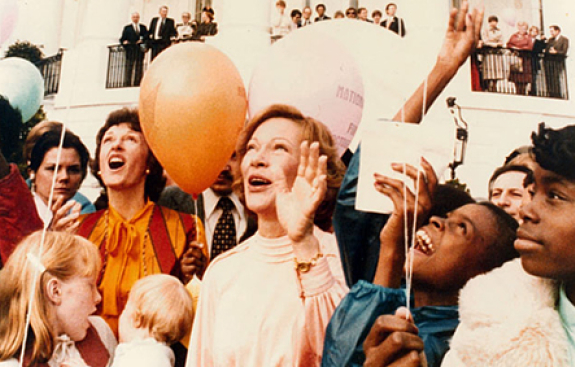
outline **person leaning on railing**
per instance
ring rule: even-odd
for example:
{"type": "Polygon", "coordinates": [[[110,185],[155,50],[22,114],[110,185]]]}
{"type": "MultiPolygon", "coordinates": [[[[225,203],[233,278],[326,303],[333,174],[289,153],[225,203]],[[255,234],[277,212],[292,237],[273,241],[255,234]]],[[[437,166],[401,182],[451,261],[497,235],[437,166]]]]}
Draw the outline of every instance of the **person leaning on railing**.
{"type": "Polygon", "coordinates": [[[521,95],[526,95],[526,86],[532,82],[531,57],[531,51],[533,47],[531,36],[528,33],[528,23],[521,21],[517,23],[518,31],[510,37],[507,43],[507,48],[512,49],[509,60],[510,64],[510,69],[509,80],[515,84],[516,90],[516,94],[521,95]]]}
{"type": "Polygon", "coordinates": [[[216,35],[218,31],[217,27],[217,23],[214,22],[214,16],[211,12],[207,11],[203,11],[201,17],[201,23],[197,27],[196,32],[192,35],[192,40],[204,42],[206,36],[212,36],[216,35]]]}
{"type": "Polygon", "coordinates": [[[549,97],[560,98],[564,98],[565,94],[563,92],[562,85],[566,83],[565,68],[565,59],[569,46],[569,40],[561,34],[561,29],[558,25],[553,25],[549,28],[551,36],[548,40],[544,51],[546,55],[544,60],[545,76],[548,94],[549,97]]]}
{"type": "Polygon", "coordinates": [[[497,85],[497,81],[504,79],[504,74],[503,59],[499,49],[503,47],[503,36],[501,31],[498,27],[498,17],[493,15],[488,18],[489,27],[481,33],[481,39],[478,43],[478,48],[483,48],[484,58],[483,56],[481,71],[482,69],[483,80],[487,82],[487,91],[493,92],[496,91],[497,85]]]}
{"type": "Polygon", "coordinates": [[[178,23],[176,26],[177,35],[174,39],[174,42],[188,41],[192,39],[193,34],[197,27],[197,23],[194,21],[190,21],[191,17],[191,13],[187,12],[182,13],[182,23],[178,23]]]}

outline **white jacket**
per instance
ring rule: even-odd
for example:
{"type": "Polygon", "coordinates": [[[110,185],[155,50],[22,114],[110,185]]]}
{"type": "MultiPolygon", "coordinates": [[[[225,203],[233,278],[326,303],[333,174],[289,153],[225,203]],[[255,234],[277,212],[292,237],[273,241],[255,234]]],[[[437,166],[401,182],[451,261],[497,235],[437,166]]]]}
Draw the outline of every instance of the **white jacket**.
{"type": "Polygon", "coordinates": [[[486,274],[480,275],[469,281],[461,291],[459,301],[460,323],[453,337],[450,350],[443,360],[442,367],[476,366],[522,366],[568,366],[568,343],[566,334],[562,326],[559,314],[555,308],[558,295],[558,285],[553,281],[529,275],[522,268],[520,259],[516,259],[486,274]]]}

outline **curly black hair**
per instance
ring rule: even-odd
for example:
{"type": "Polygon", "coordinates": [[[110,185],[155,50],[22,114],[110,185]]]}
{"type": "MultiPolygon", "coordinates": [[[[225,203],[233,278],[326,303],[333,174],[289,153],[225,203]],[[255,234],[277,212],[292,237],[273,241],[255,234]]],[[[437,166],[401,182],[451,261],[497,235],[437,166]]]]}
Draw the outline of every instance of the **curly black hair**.
{"type": "Polygon", "coordinates": [[[516,232],[519,226],[518,222],[501,208],[490,202],[482,201],[477,204],[489,209],[494,216],[497,227],[493,229],[497,234],[497,241],[492,244],[494,251],[484,265],[486,269],[491,269],[500,266],[504,263],[512,259],[519,257],[519,253],[514,249],[514,242],[516,238],[516,232]]]}
{"type": "Polygon", "coordinates": [[[533,132],[531,137],[533,144],[533,151],[536,161],[543,169],[551,171],[570,180],[575,180],[575,125],[570,125],[560,129],[555,130],[551,128],[547,128],[544,123],[540,123],[537,133],[533,132]]]}

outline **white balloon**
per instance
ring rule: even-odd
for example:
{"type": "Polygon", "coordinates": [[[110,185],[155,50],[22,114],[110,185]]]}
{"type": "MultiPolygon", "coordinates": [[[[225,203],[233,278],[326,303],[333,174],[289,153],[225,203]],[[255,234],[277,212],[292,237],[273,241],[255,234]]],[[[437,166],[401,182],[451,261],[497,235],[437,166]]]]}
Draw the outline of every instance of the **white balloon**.
{"type": "Polygon", "coordinates": [[[324,123],[330,130],[336,142],[338,153],[343,154],[351,141],[361,120],[364,102],[364,91],[362,78],[354,58],[341,43],[326,33],[306,31],[302,29],[294,32],[275,43],[253,73],[249,88],[249,115],[253,116],[264,108],[277,103],[292,105],[299,109],[304,115],[312,117],[324,123]]]}
{"type": "MultiPolygon", "coordinates": [[[[276,70],[266,70],[267,80],[260,76],[255,84],[253,78],[249,91],[250,115],[260,106],[264,107],[259,99],[269,102],[271,98],[261,95],[264,90],[272,96],[276,95],[275,89],[289,87],[294,95],[288,97],[303,99],[302,105],[317,99],[311,97],[305,98],[313,86],[307,85],[306,75],[296,73],[301,69],[305,69],[307,74],[323,75],[326,65],[335,61],[327,58],[326,64],[315,62],[310,58],[324,55],[333,56],[330,48],[333,43],[343,47],[340,57],[351,57],[355,61],[354,72],[359,72],[363,84],[364,102],[361,121],[372,121],[379,118],[391,119],[426,76],[437,58],[437,51],[441,45],[445,29],[441,27],[425,30],[424,43],[421,37],[401,37],[385,28],[371,23],[348,19],[338,19],[316,23],[294,31],[271,47],[271,53],[281,53],[274,49],[286,41],[300,41],[298,45],[290,43],[291,49],[282,51],[287,59],[280,59],[276,56],[272,61],[277,63],[276,70]],[[287,51],[294,52],[299,50],[300,54],[286,54],[287,51]],[[279,80],[286,85],[281,87],[279,80]],[[309,63],[302,66],[302,61],[309,63]]],[[[354,151],[361,137],[362,123],[349,148],[354,151]]],[[[267,64],[267,57],[254,72],[254,76],[261,72],[261,68],[271,69],[273,65],[267,64]]],[[[286,103],[286,100],[274,99],[276,103],[286,103]]],[[[319,119],[331,128],[329,122],[319,119]]],[[[316,100],[325,100],[328,97],[320,97],[316,100]]],[[[353,129],[358,128],[355,122],[353,129]]],[[[284,92],[282,96],[290,93],[284,92]]]]}
{"type": "Polygon", "coordinates": [[[417,37],[415,29],[411,32],[411,36],[401,37],[383,27],[366,22],[358,21],[351,19],[339,19],[332,21],[315,23],[305,31],[320,32],[328,34],[340,41],[357,62],[364,83],[365,101],[361,124],[358,132],[349,148],[354,151],[361,137],[364,126],[379,118],[391,119],[401,108],[407,99],[422,82],[437,58],[437,51],[441,45],[445,31],[443,27],[425,30],[425,38],[417,37]]]}
{"type": "Polygon", "coordinates": [[[0,95],[7,99],[13,108],[20,110],[22,117],[22,121],[25,122],[32,118],[39,108],[43,100],[44,92],[44,81],[40,72],[36,66],[30,62],[22,58],[14,57],[11,57],[0,60],[0,95]]]}

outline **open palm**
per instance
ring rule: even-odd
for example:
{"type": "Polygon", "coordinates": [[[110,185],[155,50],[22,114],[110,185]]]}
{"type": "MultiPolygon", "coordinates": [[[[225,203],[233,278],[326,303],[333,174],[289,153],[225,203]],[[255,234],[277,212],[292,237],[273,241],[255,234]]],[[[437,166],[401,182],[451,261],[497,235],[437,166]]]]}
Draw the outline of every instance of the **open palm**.
{"type": "Polygon", "coordinates": [[[319,155],[319,143],[315,142],[310,145],[306,140],[301,145],[300,153],[301,152],[297,175],[292,187],[288,187],[284,174],[276,183],[277,187],[276,196],[276,208],[278,219],[290,239],[295,242],[299,242],[305,237],[312,234],[313,230],[313,222],[315,213],[324,198],[327,188],[327,157],[319,155]]]}

